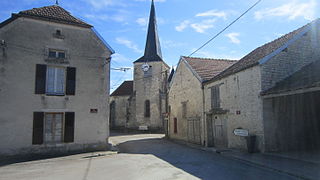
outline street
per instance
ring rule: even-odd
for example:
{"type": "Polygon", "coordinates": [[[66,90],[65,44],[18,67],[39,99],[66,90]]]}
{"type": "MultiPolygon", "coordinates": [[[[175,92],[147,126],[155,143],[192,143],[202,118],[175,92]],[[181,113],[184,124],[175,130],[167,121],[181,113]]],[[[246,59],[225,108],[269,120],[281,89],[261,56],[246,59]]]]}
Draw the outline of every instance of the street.
{"type": "Polygon", "coordinates": [[[24,179],[28,180],[35,179],[80,179],[84,180],[89,179],[105,179],[112,180],[143,179],[147,180],[156,179],[209,179],[220,180],[243,179],[264,180],[275,179],[280,180],[297,179],[291,176],[271,170],[258,167],[239,161],[227,158],[215,153],[207,152],[171,142],[163,138],[163,135],[157,134],[141,134],[131,135],[115,134],[110,137],[110,142],[118,147],[119,153],[109,151],[103,152],[88,153],[55,158],[6,165],[0,167],[0,180],[15,179],[24,179]]]}

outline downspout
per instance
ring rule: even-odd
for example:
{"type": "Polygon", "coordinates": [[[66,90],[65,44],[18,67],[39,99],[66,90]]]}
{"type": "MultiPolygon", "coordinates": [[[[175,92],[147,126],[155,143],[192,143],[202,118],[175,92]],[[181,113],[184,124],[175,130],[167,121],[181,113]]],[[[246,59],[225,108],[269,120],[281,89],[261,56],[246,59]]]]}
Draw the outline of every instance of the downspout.
{"type": "Polygon", "coordinates": [[[203,125],[202,127],[203,131],[202,129],[203,142],[202,142],[205,147],[206,145],[206,141],[207,137],[206,139],[207,129],[206,120],[205,105],[205,99],[204,86],[202,81],[201,85],[202,93],[202,110],[203,112],[202,117],[202,121],[203,125]]]}

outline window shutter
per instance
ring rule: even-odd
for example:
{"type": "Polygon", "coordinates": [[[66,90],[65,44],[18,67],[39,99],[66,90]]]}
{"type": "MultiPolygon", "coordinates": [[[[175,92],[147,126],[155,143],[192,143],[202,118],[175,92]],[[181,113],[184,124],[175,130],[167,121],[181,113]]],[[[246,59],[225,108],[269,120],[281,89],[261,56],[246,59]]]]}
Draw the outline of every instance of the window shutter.
{"type": "Polygon", "coordinates": [[[43,144],[43,136],[44,120],[44,113],[42,112],[34,112],[33,119],[33,131],[32,144],[36,145],[43,144]]]}
{"type": "Polygon", "coordinates": [[[66,90],[66,95],[75,95],[76,81],[76,68],[72,67],[68,67],[67,70],[67,75],[66,90]]]}
{"type": "Polygon", "coordinates": [[[35,90],[35,94],[45,94],[46,84],[46,75],[47,67],[48,66],[44,65],[37,64],[36,67],[36,79],[35,90]]]}
{"type": "Polygon", "coordinates": [[[220,108],[220,87],[218,86],[216,86],[216,107],[219,108],[220,108]]]}
{"type": "Polygon", "coordinates": [[[74,127],[75,117],[75,113],[73,112],[66,112],[65,115],[65,125],[64,138],[64,142],[67,143],[74,142],[74,127]]]}
{"type": "Polygon", "coordinates": [[[214,90],[216,88],[212,87],[211,90],[211,108],[213,109],[215,107],[214,102],[214,93],[215,95],[214,90]]]}

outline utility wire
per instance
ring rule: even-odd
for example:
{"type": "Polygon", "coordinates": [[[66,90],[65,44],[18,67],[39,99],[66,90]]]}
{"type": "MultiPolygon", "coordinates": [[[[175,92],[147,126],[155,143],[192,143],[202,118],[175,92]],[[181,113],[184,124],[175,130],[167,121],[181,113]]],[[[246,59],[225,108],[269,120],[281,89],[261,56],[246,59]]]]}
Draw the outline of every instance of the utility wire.
{"type": "Polygon", "coordinates": [[[236,19],[227,26],[222,30],[218,33],[212,38],[204,44],[199,48],[189,55],[188,57],[192,56],[194,54],[204,47],[208,44],[213,40],[216,38],[231,26],[236,22],[243,16],[247,13],[258,4],[263,0],[259,0],[247,10],[236,19]]]}

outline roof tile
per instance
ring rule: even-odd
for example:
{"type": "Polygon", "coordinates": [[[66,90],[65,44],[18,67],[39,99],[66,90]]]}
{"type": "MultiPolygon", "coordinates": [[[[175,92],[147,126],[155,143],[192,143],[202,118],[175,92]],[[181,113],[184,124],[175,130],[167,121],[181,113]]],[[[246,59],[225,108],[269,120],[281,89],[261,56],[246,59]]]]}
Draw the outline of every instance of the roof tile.
{"type": "Polygon", "coordinates": [[[238,61],[233,60],[219,59],[199,58],[187,57],[183,57],[191,67],[200,77],[203,81],[206,81],[211,79],[227,68],[233,64],[237,62],[238,61]]]}

